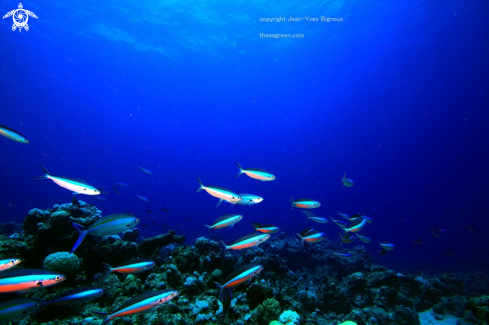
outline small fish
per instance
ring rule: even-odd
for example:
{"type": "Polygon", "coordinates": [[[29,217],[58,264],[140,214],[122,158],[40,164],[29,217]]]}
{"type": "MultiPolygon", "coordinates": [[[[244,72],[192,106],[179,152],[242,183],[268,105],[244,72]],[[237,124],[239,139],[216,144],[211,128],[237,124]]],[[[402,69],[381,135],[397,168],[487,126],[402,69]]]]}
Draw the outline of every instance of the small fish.
{"type": "Polygon", "coordinates": [[[345,228],[347,226],[347,222],[339,220],[336,220],[331,218],[332,222],[341,227],[341,228],[345,228]]]}
{"type": "Polygon", "coordinates": [[[367,219],[362,219],[358,218],[347,227],[349,228],[344,228],[342,229],[346,232],[358,232],[362,230],[364,228],[367,223],[367,219]]]}
{"type": "Polygon", "coordinates": [[[337,212],[338,215],[347,220],[350,220],[351,217],[349,215],[337,212]]]}
{"type": "Polygon", "coordinates": [[[356,239],[356,236],[353,234],[355,233],[347,232],[343,235],[340,233],[339,232],[340,242],[341,242],[340,247],[341,247],[343,243],[348,244],[352,242],[356,239]]]}
{"type": "Polygon", "coordinates": [[[104,291],[105,290],[93,287],[82,287],[84,288],[79,288],[68,291],[58,295],[53,298],[47,302],[49,305],[60,306],[67,306],[84,303],[98,298],[103,295],[104,291]]]}
{"type": "Polygon", "coordinates": [[[119,186],[126,187],[130,185],[126,183],[125,183],[116,183],[114,184],[119,186]]]}
{"type": "Polygon", "coordinates": [[[33,269],[19,269],[17,270],[11,270],[0,272],[0,293],[25,292],[51,286],[60,283],[66,279],[64,275],[53,271],[33,269]]]}
{"type": "Polygon", "coordinates": [[[226,278],[223,284],[215,282],[216,286],[220,289],[220,296],[219,298],[222,302],[223,289],[233,288],[241,284],[251,280],[254,276],[258,275],[263,269],[263,266],[259,265],[245,265],[235,270],[230,274],[226,278]]]}
{"type": "Polygon", "coordinates": [[[79,237],[73,247],[71,252],[72,254],[81,243],[88,234],[95,237],[102,237],[110,235],[114,235],[125,231],[134,228],[138,224],[140,220],[136,216],[129,214],[113,214],[101,218],[94,222],[93,224],[86,228],[76,223],[72,223],[73,227],[79,232],[79,237]]]}
{"type": "Polygon", "coordinates": [[[372,240],[372,238],[366,236],[360,235],[357,233],[355,233],[356,237],[362,241],[362,242],[366,243],[370,243],[372,240]]]}
{"type": "Polygon", "coordinates": [[[243,217],[242,215],[234,214],[226,214],[220,217],[221,218],[216,219],[212,225],[204,225],[210,229],[221,229],[227,227],[233,227],[234,224],[240,221],[243,217]]]}
{"type": "Polygon", "coordinates": [[[297,234],[301,240],[302,246],[305,242],[312,243],[319,242],[325,239],[326,238],[325,234],[310,228],[308,228],[304,230],[299,234],[298,232],[297,234]]]}
{"type": "Polygon", "coordinates": [[[339,257],[346,258],[353,256],[351,254],[345,253],[339,253],[336,252],[333,254],[339,257]]]}
{"type": "Polygon", "coordinates": [[[73,179],[54,176],[52,175],[41,165],[41,167],[46,175],[39,177],[33,177],[39,179],[49,179],[53,180],[56,184],[73,192],[81,194],[90,195],[99,195],[101,191],[92,186],[87,184],[82,180],[75,180],[73,179]]]}
{"type": "Polygon", "coordinates": [[[257,246],[270,238],[270,234],[257,233],[254,233],[243,236],[232,243],[228,246],[222,241],[220,241],[221,245],[223,245],[225,249],[223,250],[225,251],[229,249],[236,250],[240,250],[248,248],[255,246],[257,246]]]}
{"type": "Polygon", "coordinates": [[[108,199],[103,197],[97,196],[95,196],[92,198],[100,201],[105,201],[108,199]]]}
{"type": "Polygon", "coordinates": [[[431,231],[434,232],[440,233],[445,232],[447,231],[445,229],[437,228],[431,228],[431,231]]]}
{"type": "Polygon", "coordinates": [[[101,277],[104,278],[110,274],[114,272],[125,274],[134,274],[143,272],[147,271],[151,269],[155,266],[155,262],[151,260],[143,259],[133,259],[121,265],[116,267],[112,267],[112,266],[106,263],[101,263],[108,271],[101,277]]]}
{"type": "Polygon", "coordinates": [[[21,260],[16,258],[4,258],[0,260],[0,271],[4,271],[9,269],[21,263],[21,260]]]}
{"type": "Polygon", "coordinates": [[[140,170],[146,174],[151,175],[152,175],[152,172],[147,169],[144,168],[140,166],[137,166],[140,170]]]}
{"type": "Polygon", "coordinates": [[[379,242],[380,245],[382,249],[383,249],[387,251],[392,251],[395,247],[395,245],[389,242],[382,242],[384,243],[379,242]]]}
{"type": "Polygon", "coordinates": [[[6,324],[10,322],[20,321],[30,315],[34,314],[38,312],[47,304],[43,301],[31,299],[23,298],[19,299],[10,300],[0,303],[0,324],[6,324]]]}
{"type": "Polygon", "coordinates": [[[416,240],[412,240],[413,246],[416,245],[420,245],[424,243],[423,239],[421,238],[420,238],[416,240]]]}
{"type": "Polygon", "coordinates": [[[137,195],[135,196],[142,200],[146,202],[149,202],[149,199],[145,197],[137,195]]]}
{"type": "Polygon", "coordinates": [[[152,210],[146,210],[146,212],[150,213],[154,213],[154,211],[152,210]]]}
{"type": "Polygon", "coordinates": [[[271,181],[275,180],[276,177],[272,174],[266,171],[259,169],[244,169],[236,162],[235,162],[238,167],[239,167],[240,171],[235,177],[236,178],[242,174],[243,173],[249,176],[249,177],[263,181],[271,181]]]}
{"type": "Polygon", "coordinates": [[[113,185],[113,189],[116,194],[120,195],[120,193],[116,187],[114,186],[113,185]]]}
{"type": "Polygon", "coordinates": [[[169,301],[177,296],[178,292],[174,290],[154,290],[152,291],[147,291],[137,296],[126,301],[120,306],[111,314],[103,312],[93,312],[96,314],[102,316],[106,316],[101,324],[104,325],[108,323],[111,319],[118,317],[131,316],[140,313],[154,310],[160,306],[164,303],[169,301]]]}
{"type": "Polygon", "coordinates": [[[368,222],[366,223],[372,223],[372,219],[370,217],[363,215],[359,213],[358,213],[354,215],[349,219],[349,220],[353,222],[359,219],[364,219],[368,222]]]}
{"type": "Polygon", "coordinates": [[[309,220],[311,220],[318,223],[328,223],[328,220],[325,218],[319,217],[312,213],[306,210],[302,210],[303,214],[304,212],[308,218],[308,220],[306,222],[309,220]]]}
{"type": "Polygon", "coordinates": [[[354,181],[350,179],[347,179],[346,177],[346,173],[345,171],[343,178],[342,177],[342,182],[343,186],[347,187],[351,187],[354,186],[354,181]]]}
{"type": "Polygon", "coordinates": [[[252,222],[252,226],[254,227],[256,231],[263,233],[267,233],[270,234],[275,233],[279,231],[279,228],[275,226],[271,225],[268,225],[257,223],[252,222]]]}
{"type": "Polygon", "coordinates": [[[242,200],[242,198],[236,193],[230,190],[221,187],[213,186],[205,186],[199,178],[197,177],[198,180],[201,186],[195,191],[198,192],[204,190],[211,195],[218,198],[228,202],[233,202],[235,203],[242,200]]]}
{"type": "Polygon", "coordinates": [[[165,208],[161,208],[160,210],[165,212],[169,212],[169,210],[165,208]]]}
{"type": "Polygon", "coordinates": [[[0,125],[0,135],[2,135],[8,138],[17,142],[24,143],[29,143],[29,142],[26,137],[25,137],[19,133],[5,126],[0,125]]]}
{"type": "Polygon", "coordinates": [[[309,209],[317,208],[321,206],[321,203],[317,201],[310,199],[306,198],[302,198],[294,201],[293,197],[292,196],[290,201],[292,204],[292,209],[294,206],[298,208],[309,209]]]}

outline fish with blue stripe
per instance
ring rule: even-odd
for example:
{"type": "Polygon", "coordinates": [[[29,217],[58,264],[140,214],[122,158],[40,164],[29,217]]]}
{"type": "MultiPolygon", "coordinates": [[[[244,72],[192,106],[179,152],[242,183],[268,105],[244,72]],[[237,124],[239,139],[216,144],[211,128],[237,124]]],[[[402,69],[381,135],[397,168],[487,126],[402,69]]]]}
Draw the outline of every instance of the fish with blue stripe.
{"type": "MultiPolygon", "coordinates": [[[[228,189],[222,187],[214,186],[205,186],[200,179],[201,178],[197,178],[201,186],[195,191],[198,192],[202,190],[204,190],[211,195],[220,199],[231,203],[235,203],[242,200],[242,198],[236,193],[228,189]]],[[[217,204],[219,205],[221,201],[217,204]]]]}
{"type": "Polygon", "coordinates": [[[263,266],[259,265],[245,265],[235,270],[230,274],[226,278],[223,284],[215,282],[220,291],[219,298],[223,305],[223,311],[222,316],[225,316],[227,312],[230,307],[232,298],[232,294],[231,289],[241,284],[246,282],[250,282],[252,278],[259,274],[263,270],[263,266]]]}
{"type": "Polygon", "coordinates": [[[234,250],[240,250],[248,248],[255,246],[257,246],[270,238],[269,234],[258,233],[254,232],[256,233],[249,234],[242,237],[238,239],[229,245],[227,245],[222,241],[220,241],[221,245],[223,245],[225,249],[224,248],[225,251],[229,249],[234,250]]]}
{"type": "Polygon", "coordinates": [[[105,316],[105,317],[100,325],[104,325],[114,318],[121,317],[130,316],[141,313],[155,310],[163,304],[169,301],[177,296],[178,292],[174,290],[156,290],[152,291],[147,291],[135,297],[130,299],[125,302],[120,306],[112,313],[98,312],[93,312],[100,316],[105,316]]]}
{"type": "Polygon", "coordinates": [[[0,125],[0,135],[6,136],[5,137],[20,143],[23,143],[28,144],[29,142],[27,138],[19,133],[20,132],[15,131],[12,129],[5,126],[0,125]]]}
{"type": "Polygon", "coordinates": [[[46,176],[34,177],[36,179],[51,179],[54,183],[77,194],[92,195],[97,195],[102,194],[100,190],[86,183],[85,181],[55,176],[50,174],[42,164],[41,166],[46,176]]]}
{"type": "Polygon", "coordinates": [[[292,209],[295,207],[303,209],[310,209],[317,208],[321,206],[321,203],[315,200],[306,198],[303,198],[295,200],[294,200],[292,196],[290,201],[292,204],[292,209]]]}
{"type": "Polygon", "coordinates": [[[0,293],[25,292],[51,286],[60,283],[66,279],[64,275],[57,272],[37,269],[20,269],[18,270],[11,270],[0,272],[0,293]]]}
{"type": "Polygon", "coordinates": [[[260,169],[245,169],[240,166],[238,162],[235,162],[238,167],[239,167],[240,171],[235,177],[236,178],[242,174],[244,174],[243,173],[252,178],[255,179],[262,181],[272,181],[276,179],[276,177],[272,174],[264,170],[260,169]]]}
{"type": "Polygon", "coordinates": [[[155,266],[155,262],[151,260],[147,259],[134,259],[116,267],[112,267],[112,266],[106,263],[101,263],[107,270],[103,277],[104,278],[110,274],[114,272],[124,274],[134,274],[143,272],[147,271],[151,269],[155,266]]]}
{"type": "Polygon", "coordinates": [[[235,223],[239,222],[243,217],[242,215],[234,214],[226,214],[214,221],[215,222],[211,225],[204,225],[210,229],[221,229],[227,227],[233,227],[235,223]]]}
{"type": "Polygon", "coordinates": [[[104,294],[104,290],[99,288],[93,287],[83,287],[67,291],[56,296],[47,302],[49,305],[58,306],[69,306],[84,303],[98,298],[104,294]]]}
{"type": "Polygon", "coordinates": [[[259,232],[269,234],[275,233],[279,231],[279,227],[277,227],[273,225],[269,225],[258,223],[252,222],[252,225],[258,233],[259,232]]]}
{"type": "Polygon", "coordinates": [[[300,233],[297,233],[297,234],[301,240],[302,245],[304,245],[304,242],[312,243],[319,242],[325,239],[326,237],[325,233],[320,232],[315,230],[311,228],[307,228],[300,233]]]}

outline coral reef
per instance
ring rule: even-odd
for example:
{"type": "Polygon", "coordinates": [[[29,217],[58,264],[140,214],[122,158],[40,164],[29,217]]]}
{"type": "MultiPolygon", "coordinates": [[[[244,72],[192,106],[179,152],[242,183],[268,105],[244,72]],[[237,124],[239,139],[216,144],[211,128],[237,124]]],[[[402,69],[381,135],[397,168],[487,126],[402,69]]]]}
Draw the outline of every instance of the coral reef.
{"type": "MultiPolygon", "coordinates": [[[[112,310],[129,299],[145,291],[171,289],[178,290],[179,296],[155,311],[111,321],[114,325],[129,324],[216,324],[222,316],[227,323],[241,325],[296,324],[348,324],[369,325],[382,324],[391,325],[398,324],[413,325],[420,324],[418,313],[430,309],[437,320],[450,315],[459,318],[459,324],[484,324],[489,322],[489,296],[470,297],[465,294],[466,288],[471,286],[470,277],[449,273],[437,275],[415,274],[401,274],[373,262],[363,246],[357,246],[347,251],[352,257],[345,258],[335,255],[339,248],[328,240],[302,246],[299,240],[281,233],[262,245],[237,252],[223,252],[217,242],[204,237],[197,238],[193,246],[185,245],[185,237],[172,230],[152,238],[139,239],[139,230],[135,228],[122,234],[100,238],[87,237],[75,254],[67,254],[77,237],[71,221],[87,226],[102,216],[96,207],[80,201],[80,207],[73,210],[71,204],[56,205],[50,210],[32,209],[24,221],[22,235],[14,233],[8,237],[0,236],[0,254],[23,259],[21,267],[44,268],[59,271],[67,276],[67,280],[58,287],[27,293],[28,298],[49,299],[64,291],[81,286],[96,286],[105,290],[105,295],[84,305],[71,308],[58,308],[55,315],[51,307],[25,319],[21,324],[100,324],[101,320],[91,312],[112,310]],[[223,315],[223,305],[218,299],[219,291],[214,283],[220,281],[237,268],[249,264],[260,264],[265,269],[249,283],[234,288],[231,308],[223,315]],[[150,258],[157,262],[155,267],[148,272],[126,275],[112,274],[102,279],[102,262],[117,265],[131,258],[150,258]]],[[[472,277],[486,288],[481,275],[472,277]]],[[[489,293],[484,287],[477,292],[489,293]]]]}

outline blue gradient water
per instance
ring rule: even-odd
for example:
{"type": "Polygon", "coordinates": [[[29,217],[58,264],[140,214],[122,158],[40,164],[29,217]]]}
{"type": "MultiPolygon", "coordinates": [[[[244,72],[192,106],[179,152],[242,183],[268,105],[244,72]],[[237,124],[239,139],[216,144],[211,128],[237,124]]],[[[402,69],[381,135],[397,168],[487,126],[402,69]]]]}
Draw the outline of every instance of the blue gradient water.
{"type": "MultiPolygon", "coordinates": [[[[33,180],[42,174],[41,163],[54,175],[85,179],[90,184],[110,191],[106,202],[83,196],[78,198],[98,206],[105,214],[133,211],[152,227],[140,227],[143,238],[167,231],[152,222],[163,222],[187,236],[187,244],[208,232],[206,225],[225,213],[242,213],[245,218],[232,229],[216,232],[226,243],[253,231],[250,221],[275,224],[291,236],[311,224],[299,210],[291,210],[289,198],[313,197],[323,204],[315,213],[324,217],[335,217],[336,211],[352,214],[360,212],[374,219],[361,233],[376,239],[365,246],[379,262],[397,267],[454,270],[462,265],[487,269],[486,215],[489,203],[487,162],[488,138],[488,25],[481,1],[457,1],[441,4],[426,2],[320,2],[306,5],[301,2],[260,1],[223,4],[201,1],[159,2],[108,1],[72,1],[65,4],[31,1],[22,4],[40,18],[29,18],[30,31],[11,32],[12,18],[0,20],[0,123],[23,133],[31,142],[26,145],[0,138],[1,161],[0,220],[22,222],[29,209],[71,202],[71,193],[47,180],[33,180]],[[265,197],[262,203],[252,206],[234,206],[224,202],[216,209],[217,200],[204,192],[195,193],[198,175],[206,185],[216,185],[265,197]],[[243,175],[234,179],[238,171],[235,160],[245,168],[262,168],[278,176],[274,182],[260,182],[243,175]],[[342,17],[343,22],[259,22],[264,17],[342,17]],[[303,33],[304,39],[261,39],[259,33],[303,33]],[[379,258],[377,240],[395,242],[397,249],[379,258]],[[340,182],[344,172],[356,182],[353,188],[344,188],[340,182]],[[448,230],[439,239],[431,235],[430,227],[448,230]],[[119,187],[120,196],[111,189],[115,182],[129,183],[130,187],[119,187]],[[152,176],[140,172],[138,164],[154,172],[152,176]],[[412,240],[422,238],[425,244],[413,247],[412,240]],[[136,194],[150,198],[146,204],[136,194]],[[468,229],[472,225],[479,237],[468,229]],[[452,257],[444,254],[455,249],[452,257]]],[[[324,230],[331,241],[337,238],[339,228],[332,224],[314,224],[314,228],[324,230]]],[[[3,14],[18,7],[16,2],[0,1],[3,14]]],[[[362,243],[356,240],[349,248],[362,243]]]]}

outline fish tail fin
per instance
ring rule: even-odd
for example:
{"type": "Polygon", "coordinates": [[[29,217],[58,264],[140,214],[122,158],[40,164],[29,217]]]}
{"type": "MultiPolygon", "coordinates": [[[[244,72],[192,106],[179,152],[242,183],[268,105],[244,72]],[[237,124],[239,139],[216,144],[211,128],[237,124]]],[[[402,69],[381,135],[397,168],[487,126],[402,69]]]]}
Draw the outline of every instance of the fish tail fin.
{"type": "Polygon", "coordinates": [[[105,325],[111,318],[111,317],[108,313],[104,312],[100,312],[94,311],[93,312],[95,315],[105,317],[102,323],[101,324],[101,325],[105,325]]]}
{"type": "Polygon", "coordinates": [[[344,172],[344,174],[343,178],[346,178],[346,172],[344,172]]]}
{"type": "Polygon", "coordinates": [[[78,231],[79,235],[79,236],[72,249],[70,253],[73,253],[76,249],[81,243],[84,239],[88,233],[88,231],[82,226],[76,223],[72,223],[73,227],[78,231]]]}
{"type": "Polygon", "coordinates": [[[106,263],[102,262],[102,264],[107,270],[103,275],[101,279],[103,279],[109,275],[113,272],[112,266],[106,263]]]}
{"type": "Polygon", "coordinates": [[[292,196],[291,197],[290,201],[292,204],[292,210],[294,207],[294,200],[292,196]]]}
{"type": "Polygon", "coordinates": [[[216,208],[219,207],[220,204],[222,203],[223,199],[220,199],[216,206],[216,208]]]}
{"type": "Polygon", "coordinates": [[[34,179],[45,179],[49,178],[50,175],[46,168],[41,164],[42,165],[40,165],[43,170],[43,172],[46,174],[43,176],[34,177],[34,179]]]}
{"type": "Polygon", "coordinates": [[[205,186],[204,185],[200,179],[201,178],[197,177],[198,180],[201,186],[202,187],[200,187],[195,191],[197,192],[203,190],[205,186]]]}
{"type": "Polygon", "coordinates": [[[225,253],[228,249],[228,248],[225,243],[221,240],[219,240],[219,242],[221,246],[223,249],[223,253],[225,253]]]}
{"type": "Polygon", "coordinates": [[[304,239],[300,234],[296,233],[299,237],[301,239],[301,243],[303,247],[304,245],[304,239]]]}
{"type": "Polygon", "coordinates": [[[236,165],[239,167],[240,171],[234,178],[236,178],[242,174],[243,172],[243,168],[239,165],[240,164],[235,161],[236,165]]]}

